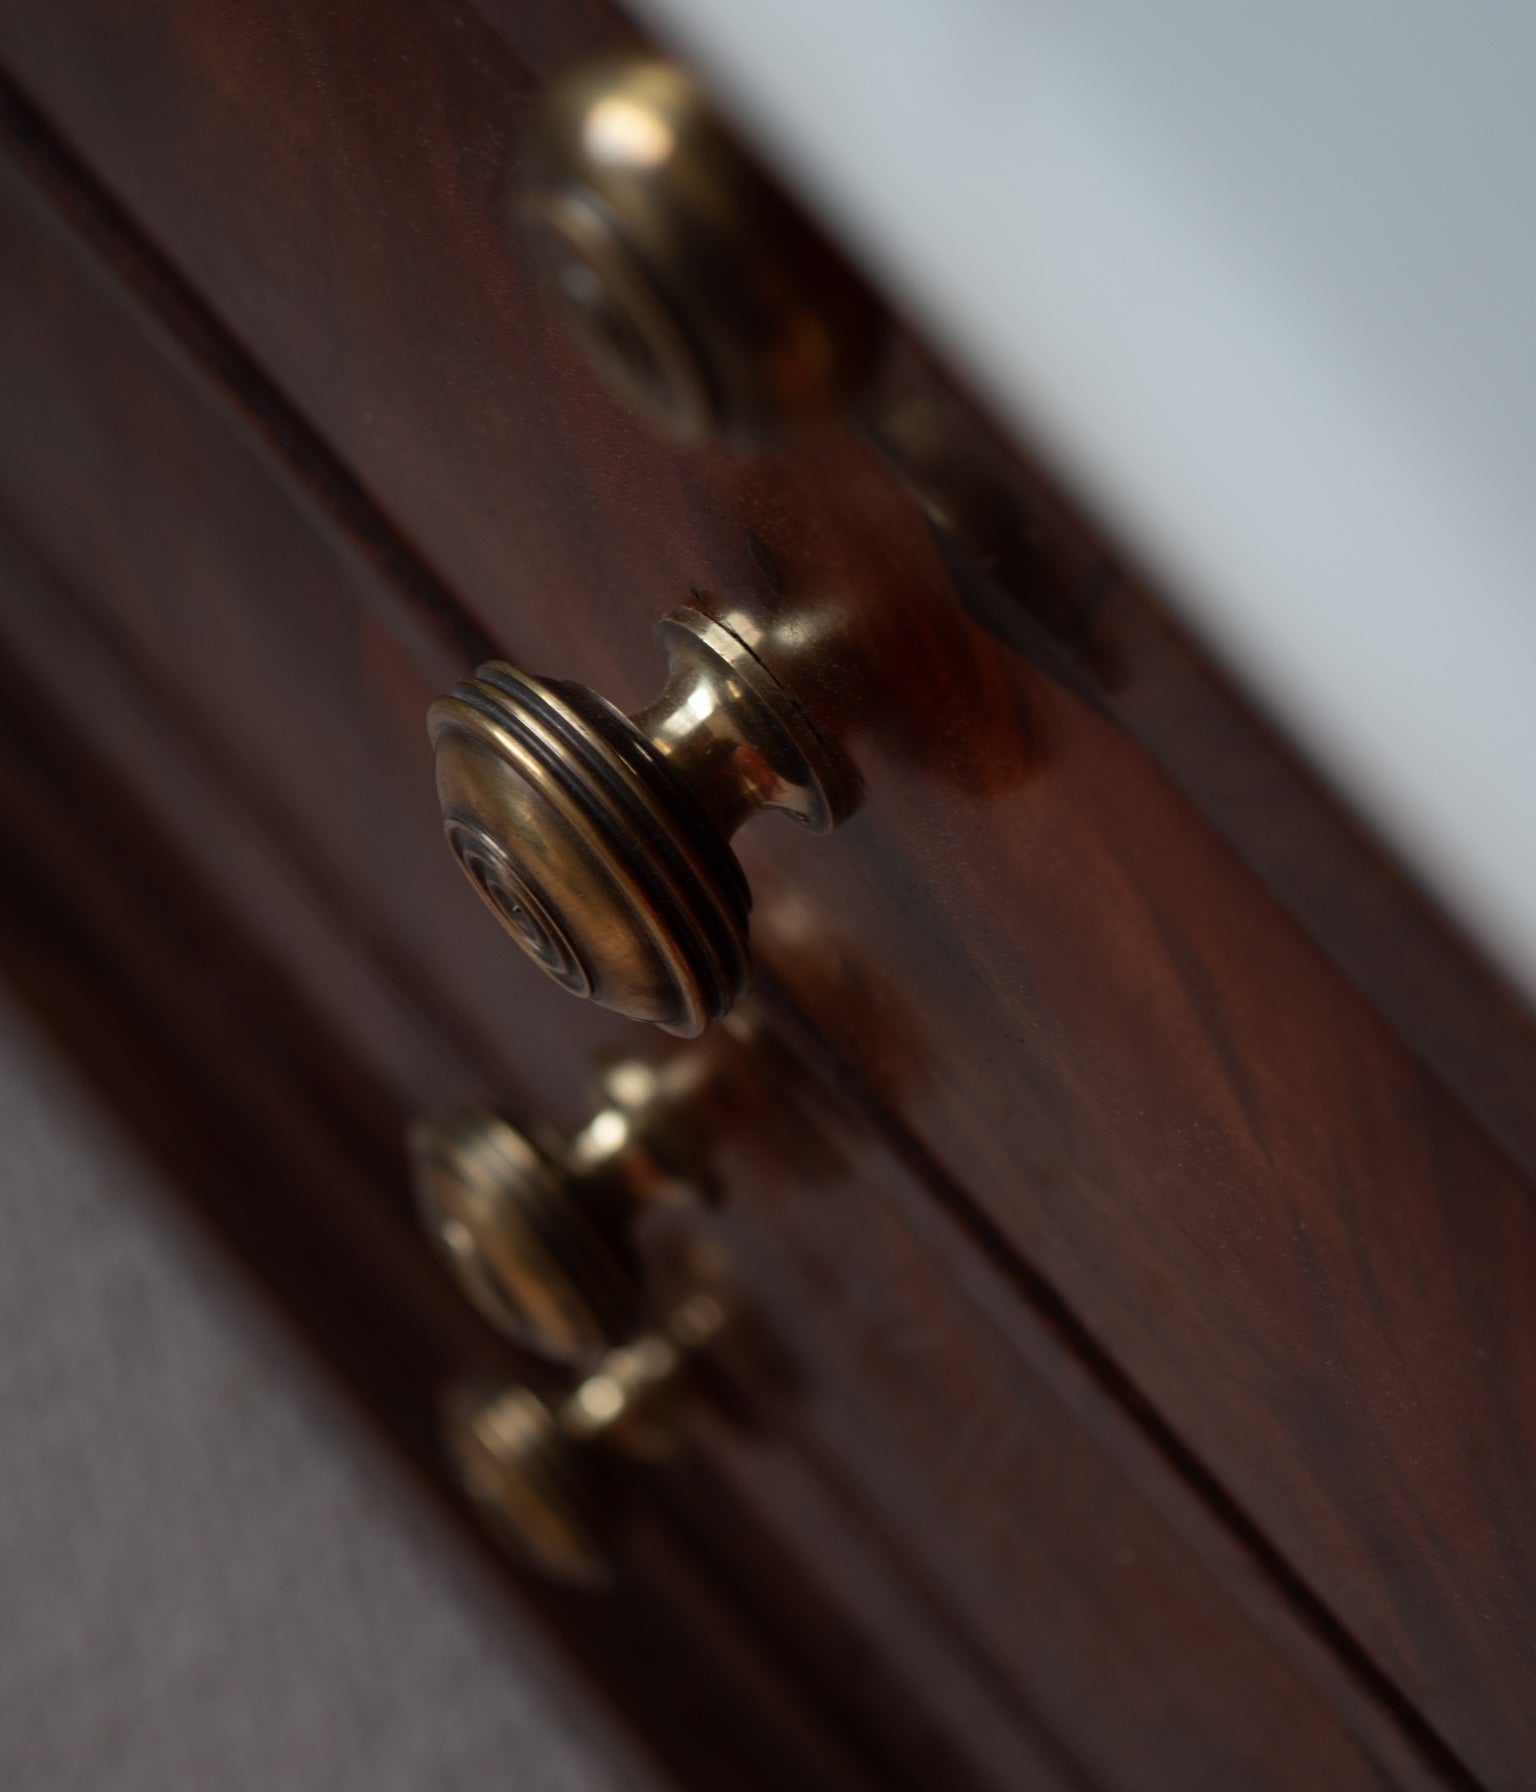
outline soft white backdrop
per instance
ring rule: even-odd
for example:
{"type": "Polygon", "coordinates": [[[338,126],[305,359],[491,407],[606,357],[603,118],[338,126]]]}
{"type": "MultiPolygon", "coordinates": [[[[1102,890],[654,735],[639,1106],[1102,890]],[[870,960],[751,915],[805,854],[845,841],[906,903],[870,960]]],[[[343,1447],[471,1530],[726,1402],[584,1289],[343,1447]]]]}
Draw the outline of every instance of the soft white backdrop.
{"type": "Polygon", "coordinates": [[[654,25],[712,73],[773,156],[1000,407],[1046,444],[1163,581],[1207,640],[1493,958],[1536,996],[1536,228],[1536,6],[1501,0],[638,0],[654,25]]]}

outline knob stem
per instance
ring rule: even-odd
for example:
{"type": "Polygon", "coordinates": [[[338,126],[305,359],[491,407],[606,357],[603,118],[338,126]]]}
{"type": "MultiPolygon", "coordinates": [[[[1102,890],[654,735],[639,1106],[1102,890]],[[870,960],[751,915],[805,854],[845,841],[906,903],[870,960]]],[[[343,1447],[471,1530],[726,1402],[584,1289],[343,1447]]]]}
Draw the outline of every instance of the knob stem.
{"type": "Polygon", "coordinates": [[[842,767],[823,745],[802,709],[737,631],[696,609],[680,609],[665,616],[656,628],[670,676],[661,697],[631,719],[673,771],[686,782],[725,839],[762,809],[778,810],[817,834],[830,831],[852,808],[853,795],[842,767]]]}
{"type": "Polygon", "coordinates": [[[465,1488],[493,1529],[515,1553],[558,1580],[595,1589],[610,1584],[614,1573],[624,1501],[615,1458],[665,1456],[677,1439],[677,1399],[687,1381],[684,1371],[693,1354],[711,1345],[731,1319],[731,1308],[720,1292],[701,1288],[690,1293],[671,1313],[663,1327],[609,1353],[598,1368],[555,1405],[529,1387],[508,1386],[488,1391],[464,1385],[450,1391],[444,1406],[445,1435],[465,1488]]]}
{"type": "Polygon", "coordinates": [[[567,1436],[578,1442],[606,1444],[630,1455],[653,1456],[665,1452],[673,1442],[675,1398],[689,1358],[715,1341],[728,1321],[728,1307],[718,1292],[700,1289],[689,1295],[669,1316],[664,1327],[609,1352],[600,1366],[575,1388],[558,1407],[554,1421],[567,1436]]]}
{"type": "Polygon", "coordinates": [[[429,711],[446,837],[478,893],[528,955],[566,989],[689,1038],[727,1012],[749,986],[747,885],[727,840],[758,809],[777,809],[813,832],[827,832],[850,812],[859,791],[853,770],[828,747],[799,704],[734,628],[696,608],[665,615],[657,629],[670,673],[663,695],[632,719],[585,687],[534,677],[500,661],[484,665],[429,711]]]}

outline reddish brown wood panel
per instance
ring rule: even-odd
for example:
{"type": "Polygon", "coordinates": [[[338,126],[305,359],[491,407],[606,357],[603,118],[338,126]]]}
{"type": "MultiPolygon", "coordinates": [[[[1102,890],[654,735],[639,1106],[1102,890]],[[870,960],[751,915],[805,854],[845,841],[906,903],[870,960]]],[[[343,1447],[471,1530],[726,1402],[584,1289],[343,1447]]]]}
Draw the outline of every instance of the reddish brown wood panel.
{"type": "MultiPolygon", "coordinates": [[[[403,1182],[405,1125],[422,1104],[417,1066],[392,1085],[366,1063],[379,1013],[415,1022],[425,1044],[439,1044],[431,1020],[365,962],[337,989],[320,986],[324,968],[345,960],[349,941],[330,935],[339,918],[290,889],[271,950],[253,947],[203,882],[229,834],[245,867],[268,892],[295,882],[235,790],[225,791],[217,835],[193,834],[188,857],[174,856],[123,772],[185,791],[200,784],[199,749],[108,661],[62,687],[69,731],[32,688],[42,651],[67,644],[80,599],[48,579],[34,555],[9,538],[0,554],[1,633],[28,658],[28,685],[0,661],[12,781],[0,780],[0,825],[15,872],[0,922],[11,927],[6,973],[254,1275],[281,1301],[419,1468],[443,1483],[434,1416],[435,1397],[451,1373],[527,1375],[536,1366],[495,1345],[436,1267],[413,1223],[403,1182]],[[108,706],[111,767],[78,744],[108,706]],[[328,1026],[311,1006],[315,995],[349,998],[328,1026]],[[92,874],[103,854],[114,868],[110,880],[92,874]]],[[[839,1532],[836,1575],[806,1549],[827,1504],[795,1469],[790,1446],[751,1460],[777,1477],[775,1503],[731,1501],[708,1474],[687,1470],[638,1505],[623,1596],[609,1616],[605,1600],[534,1598],[585,1668],[691,1784],[805,1773],[826,1785],[1078,1785],[1013,1688],[975,1693],[976,1667],[950,1661],[949,1637],[899,1583],[904,1572],[839,1532]],[[699,1649],[715,1666],[700,1679],[699,1649]]],[[[1388,1731],[1377,1746],[1389,1761],[1402,1752],[1388,1731]]],[[[1319,1746],[1355,1751],[1326,1730],[1319,1746]]],[[[741,1453],[729,1427],[720,1447],[741,1453]]]]}
{"type": "Polygon", "coordinates": [[[404,606],[345,538],[316,531],[303,493],[290,488],[208,406],[176,364],[146,354],[142,330],[115,304],[113,275],[75,259],[41,205],[10,180],[0,218],[0,248],[9,276],[0,289],[0,446],[8,510],[49,543],[55,577],[93,593],[95,635],[201,737],[212,770],[265,806],[271,831],[288,839],[360,939],[484,1073],[516,1061],[529,1033],[601,1031],[601,1024],[536,986],[464,922],[462,880],[443,851],[424,726],[425,705],[463,663],[463,649],[404,606]]]}
{"type": "MultiPolygon", "coordinates": [[[[46,8],[0,8],[0,52],[260,355],[436,566],[499,634],[515,610],[589,595],[607,617],[627,590],[638,622],[671,590],[679,558],[650,546],[652,536],[677,539],[679,511],[709,538],[737,527],[731,479],[717,479],[718,457],[669,453],[616,411],[532,301],[507,221],[525,104],[537,82],[626,29],[601,0],[481,0],[478,6],[381,0],[192,3],[126,12],[94,0],[63,0],[46,8]],[[594,476],[609,495],[618,532],[576,532],[556,552],[561,507],[594,476]]],[[[1093,529],[1018,459],[1004,477],[1019,501],[999,592],[984,579],[961,580],[967,602],[1012,640],[1027,636],[1025,611],[1092,620],[1074,639],[1108,709],[1140,738],[1264,880],[1526,1169],[1536,1175],[1536,1024],[1456,941],[1154,606],[1093,529]]],[[[796,487],[827,476],[827,462],[799,468],[796,487]]],[[[704,562],[684,554],[682,577],[695,581],[704,562]]],[[[538,636],[512,633],[507,646],[538,648],[538,636]]],[[[831,476],[847,475],[847,454],[832,454],[831,476]]]]}
{"type": "MultiPolygon", "coordinates": [[[[1172,1476],[1152,1462],[1130,1423],[982,1265],[866,1125],[769,1040],[744,1047],[721,1035],[711,1045],[729,1114],[715,1165],[741,1223],[734,1236],[770,1318],[800,1359],[801,1384],[755,1437],[718,1424],[705,1431],[711,1475],[689,1470],[662,1509],[683,1532],[683,1550],[640,1527],[632,1589],[619,1607],[546,1600],[545,1616],[675,1762],[737,1774],[733,1750],[763,1747],[738,1703],[713,1690],[717,1722],[679,1739],[676,1689],[700,1674],[681,1624],[721,1622],[713,1601],[694,1613],[688,1559],[749,1626],[761,1624],[838,1705],[862,1689],[916,1783],[1159,1787],[1424,1787],[1452,1783],[1427,1767],[1172,1476]],[[892,1653],[925,1669],[893,1709],[881,1678],[892,1653]],[[785,1154],[784,1116],[795,1116],[795,1148],[785,1154]]],[[[0,911],[10,978],[256,1275],[275,1293],[418,1465],[436,1476],[431,1400],[444,1374],[497,1355],[407,1229],[397,1139],[406,1110],[288,988],[287,970],[243,941],[103,765],[81,754],[9,671],[0,671],[11,767],[36,760],[43,774],[0,781],[0,807],[15,873],[0,911]],[[88,869],[106,851],[117,871],[109,886],[88,869]]],[[[802,1722],[736,1643],[713,1639],[764,1722],[802,1722]]],[[[0,563],[7,599],[36,576],[12,555],[0,563]]],[[[775,1752],[762,1771],[789,1771],[775,1752]]]]}
{"type": "MultiPolygon", "coordinates": [[[[730,1089],[719,1159],[739,1246],[776,1328],[801,1361],[801,1389],[756,1437],[711,1426],[699,1464],[652,1495],[718,1596],[695,1591],[674,1544],[654,1567],[659,1589],[686,1609],[727,1596],[835,1711],[864,1757],[899,1759],[917,1783],[1231,1787],[1423,1787],[1459,1782],[1413,1724],[1379,1712],[1371,1678],[1330,1652],[1338,1638],[1244,1535],[1229,1535],[1117,1402],[1124,1396],[1040,1320],[870,1122],[800,1068],[802,1052],[714,1039],[730,1089]]],[[[161,574],[172,617],[196,595],[176,555],[188,460],[225,469],[200,519],[210,553],[221,529],[232,574],[279,525],[291,565],[309,524],[293,525],[291,499],[243,492],[268,474],[225,441],[197,394],[84,274],[32,207],[0,202],[0,228],[22,289],[48,295],[29,335],[38,367],[28,398],[48,413],[42,464],[17,468],[17,490],[59,554],[113,588],[100,597],[12,540],[0,626],[34,678],[116,761],[108,779],[18,697],[5,713],[51,777],[11,791],[9,837],[59,881],[79,875],[87,840],[115,875],[78,893],[78,975],[122,958],[109,980],[118,1005],[70,1007],[64,954],[18,953],[21,982],[81,1051],[99,1037],[108,1060],[92,1064],[191,1181],[221,1140],[243,1162],[249,1125],[284,1141],[302,1090],[306,1148],[332,1164],[363,1140],[333,1199],[316,1195],[322,1164],[282,1170],[267,1152],[236,1180],[214,1180],[219,1224],[306,1315],[420,1456],[429,1453],[429,1393],[444,1369],[479,1346],[447,1291],[403,1237],[398,1134],[413,1105],[469,1063],[462,1041],[392,977],[410,939],[358,949],[356,912],[298,864],[312,837],[275,824],[266,785],[244,774],[248,706],[200,707],[168,647],[142,682],[132,621],[161,574]],[[149,841],[157,830],[115,787],[128,777],[236,909],[263,923],[282,975],[218,928],[149,841]],[[94,475],[83,541],[96,545],[117,501],[136,507],[133,538],[81,555],[69,511],[38,500],[71,488],[71,465],[94,475]],[[112,1055],[137,1006],[150,1007],[171,1066],[147,1056],[136,1081],[112,1055]],[[174,1114],[204,1083],[228,1085],[195,1140],[176,1139],[174,1114]],[[405,1317],[382,1362],[366,1346],[395,1302],[405,1317]],[[89,439],[92,419],[124,453],[121,479],[89,439]],[[244,1088],[277,1078],[271,1107],[243,1116],[244,1088]],[[390,1276],[374,1268],[373,1226],[390,1239],[390,1276]],[[282,1183],[284,1201],[251,1203],[252,1180],[282,1183]],[[457,1315],[446,1342],[414,1310],[457,1315]],[[356,1231],[360,1259],[341,1274],[334,1259],[356,1231]],[[305,1007],[280,993],[293,972],[308,986],[305,1007]]],[[[559,1077],[564,1108],[576,1114],[585,1042],[525,1032],[514,1084],[524,1112],[534,1081],[559,1077]]],[[[370,655],[327,661],[333,699],[370,714],[370,655]]],[[[305,586],[343,617],[359,609],[355,581],[334,565],[305,586]]],[[[736,1651],[732,1668],[770,1712],[792,1697],[736,1651]]],[[[303,717],[282,683],[264,691],[268,731],[303,717]]],[[[382,760],[367,800],[388,808],[394,767],[382,760]]],[[[257,632],[289,625],[279,606],[247,618],[257,632]]],[[[280,758],[272,766],[278,818],[291,794],[280,758]]],[[[495,933],[471,931],[490,960],[505,956],[495,933]]],[[[245,697],[262,692],[259,657],[245,697]]],[[[548,991],[560,1016],[582,1012],[548,991]]]]}
{"type": "MultiPolygon", "coordinates": [[[[193,866],[166,851],[149,819],[106,762],[89,757],[8,664],[0,661],[0,826],[8,852],[0,899],[0,951],[9,988],[29,1004],[135,1138],[316,1348],[321,1360],[381,1423],[406,1462],[443,1497],[434,1411],[441,1379],[453,1370],[509,1366],[428,1257],[409,1222],[401,1179],[397,1102],[315,1018],[279,964],[252,950],[207,895],[193,866]]],[[[649,1745],[678,1784],[714,1792],[724,1784],[774,1792],[801,1783],[825,1792],[932,1784],[908,1773],[899,1751],[913,1736],[884,1740],[889,1693],[859,1721],[858,1702],[877,1698],[879,1682],[859,1687],[860,1655],[833,1697],[762,1623],[750,1556],[725,1573],[662,1523],[637,1527],[630,1575],[616,1596],[600,1602],[518,1581],[519,1596],[649,1745]]],[[[9,596],[26,571],[4,559],[0,587],[9,596]]],[[[485,1573],[502,1577],[506,1564],[482,1548],[485,1573]]],[[[788,1578],[774,1596],[787,1605],[802,1593],[788,1578]]],[[[799,1618],[815,1628],[815,1601],[799,1618]]]]}
{"type": "Polygon", "coordinates": [[[144,30],[68,5],[7,46],[67,124],[515,658],[590,681],[624,704],[650,695],[649,620],[700,584],[764,626],[767,656],[857,754],[870,788],[865,813],[831,843],[749,836],[765,956],[778,982],[901,1123],[903,1148],[993,1248],[1039,1268],[1088,1338],[1132,1369],[1137,1388],[1252,1516],[1381,1669],[1474,1765],[1494,1779],[1527,1772],[1535,1741],[1525,1688],[1536,1599],[1536,1517],[1526,1496],[1536,1465],[1536,1322],[1523,1295],[1536,1242],[1528,1187],[1144,754],[1098,710],[970,623],[907,500],[867,453],[834,440],[768,466],[666,455],[609,407],[527,303],[503,220],[525,70],[493,29],[464,9],[370,5],[318,12],[296,1],[275,11],[225,4],[165,10],[144,30]]]}
{"type": "Polygon", "coordinates": [[[207,8],[153,44],[161,117],[218,145],[260,94],[268,155],[238,141],[225,200],[165,185],[140,198],[238,322],[518,652],[634,700],[650,683],[639,648],[650,613],[701,577],[770,626],[817,598],[819,656],[789,670],[825,725],[852,736],[872,789],[866,817],[828,847],[777,846],[800,889],[773,961],[786,984],[938,1159],[957,1168],[1015,1247],[1042,1265],[1093,1335],[1136,1366],[1141,1384],[1385,1664],[1473,1758],[1496,1766],[1530,1747],[1518,1694],[1530,1605],[1522,1489],[1531,1479],[1530,1353],[1517,1286],[1534,1245],[1525,1192],[1132,748],[1090,711],[966,626],[907,508],[878,469],[836,445],[769,469],[684,467],[632,434],[530,317],[498,227],[522,74],[474,17],[408,8],[314,18],[295,6],[256,42],[207,8]],[[421,357],[405,298],[442,283],[435,356],[421,357]],[[430,256],[374,223],[379,211],[434,221],[430,256]],[[1458,1545],[1445,1565],[1416,1543],[1428,1522],[1458,1545]],[[822,923],[817,914],[859,916],[859,949],[822,923]],[[419,129],[403,144],[377,109],[402,107],[419,129]],[[571,640],[571,615],[591,617],[586,640],[571,640]]]}

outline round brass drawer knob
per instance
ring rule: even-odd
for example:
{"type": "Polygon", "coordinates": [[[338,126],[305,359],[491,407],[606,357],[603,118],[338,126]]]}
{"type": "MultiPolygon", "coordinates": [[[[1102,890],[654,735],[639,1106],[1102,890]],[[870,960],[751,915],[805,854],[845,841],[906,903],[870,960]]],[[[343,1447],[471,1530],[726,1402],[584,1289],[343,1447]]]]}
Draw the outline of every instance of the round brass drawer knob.
{"type": "Polygon", "coordinates": [[[780,810],[813,832],[827,832],[851,810],[857,786],[790,694],[731,628],[689,607],[663,617],[657,635],[671,674],[661,698],[630,719],[585,687],[528,675],[503,662],[488,663],[430,708],[429,723],[447,840],[470,881],[518,944],[549,975],[577,996],[688,1038],[728,1011],[749,986],[748,887],[728,841],[760,809],[780,810]]]}
{"type": "Polygon", "coordinates": [[[656,1065],[628,1059],[608,1066],[600,1080],[601,1105],[571,1140],[534,1139],[484,1103],[465,1100],[414,1123],[408,1141],[417,1209],[425,1231],[461,1292],[490,1324],[516,1344],[560,1363],[591,1362],[638,1330],[643,1305],[630,1231],[642,1210],[696,1208],[705,1200],[701,1154],[710,1126],[699,1100],[705,1073],[683,1054],[656,1065]]]}
{"type": "Polygon", "coordinates": [[[564,1164],[487,1106],[466,1101],[415,1124],[409,1140],[417,1208],[428,1236],[459,1288],[485,1319],[513,1342],[559,1361],[574,1362],[593,1358],[635,1331],[641,1306],[637,1277],[589,1202],[583,1200],[564,1164]]]}
{"type": "Polygon", "coordinates": [[[535,265],[553,299],[602,375],[652,421],[683,442],[771,440],[843,412],[871,374],[881,344],[880,309],[868,290],[820,233],[768,178],[711,109],[687,72],[663,60],[631,52],[590,63],[550,87],[538,107],[523,175],[521,216],[535,265]]]}
{"type": "Polygon", "coordinates": [[[677,1421],[689,1357],[712,1344],[732,1317],[719,1293],[698,1290],[678,1305],[663,1325],[611,1351],[584,1381],[562,1397],[551,1398],[527,1386],[462,1386],[448,1393],[443,1410],[445,1442],[464,1488],[493,1534],[515,1555],[552,1579],[597,1590],[611,1583],[616,1568],[625,1504],[624,1457],[654,1458],[667,1455],[677,1443],[677,1421]]]}

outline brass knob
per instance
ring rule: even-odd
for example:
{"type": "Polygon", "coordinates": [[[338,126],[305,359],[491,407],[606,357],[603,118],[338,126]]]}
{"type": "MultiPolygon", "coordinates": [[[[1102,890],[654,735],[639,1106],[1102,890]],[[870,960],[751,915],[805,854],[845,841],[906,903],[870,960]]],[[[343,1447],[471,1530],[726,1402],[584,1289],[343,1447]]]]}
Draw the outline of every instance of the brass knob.
{"type": "Polygon", "coordinates": [[[534,677],[500,661],[486,664],[431,707],[429,725],[447,839],[471,883],[530,958],[570,992],[688,1038],[728,1011],[750,985],[747,884],[728,840],[759,809],[779,810],[815,833],[827,832],[851,810],[857,790],[852,776],[821,739],[793,697],[731,628],[698,610],[685,607],[664,616],[656,631],[670,674],[664,694],[631,719],[583,686],[534,677]]]}
{"type": "Polygon", "coordinates": [[[481,1102],[458,1103],[413,1125],[409,1137],[414,1189],[422,1225],[460,1289],[488,1322],[515,1343],[559,1362],[589,1362],[636,1331],[641,1309],[639,1283],[625,1237],[634,1209],[651,1204],[690,1205],[702,1200],[703,1188],[682,1162],[695,1128],[689,1121],[700,1071],[686,1054],[655,1066],[627,1059],[604,1072],[599,1110],[568,1143],[536,1141],[481,1102]]]}
{"type": "Polygon", "coordinates": [[[549,1399],[528,1386],[458,1387],[444,1402],[445,1441],[465,1489],[496,1536],[515,1554],[551,1578],[596,1589],[610,1583],[617,1560],[624,1507],[623,1458],[665,1456],[677,1443],[677,1420],[689,1358],[715,1341],[731,1317],[725,1299],[715,1290],[698,1290],[674,1308],[663,1326],[615,1349],[564,1398],[549,1399]]]}
{"type": "Polygon", "coordinates": [[[710,108],[693,79],[672,63],[632,52],[586,65],[556,84],[544,95],[531,132],[520,206],[526,237],[544,283],[602,374],[629,400],[677,439],[770,440],[844,411],[870,376],[881,346],[880,309],[862,282],[760,168],[710,108]]]}

